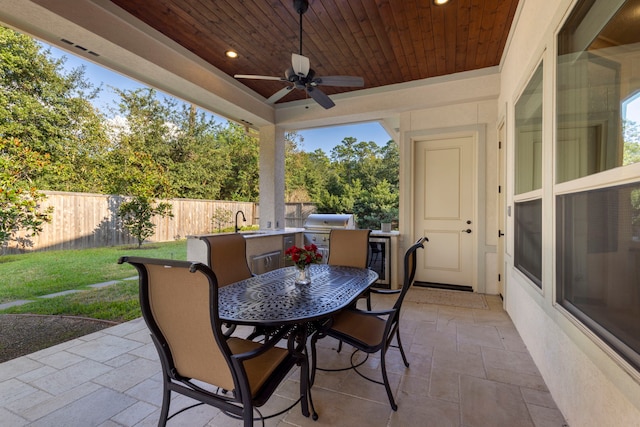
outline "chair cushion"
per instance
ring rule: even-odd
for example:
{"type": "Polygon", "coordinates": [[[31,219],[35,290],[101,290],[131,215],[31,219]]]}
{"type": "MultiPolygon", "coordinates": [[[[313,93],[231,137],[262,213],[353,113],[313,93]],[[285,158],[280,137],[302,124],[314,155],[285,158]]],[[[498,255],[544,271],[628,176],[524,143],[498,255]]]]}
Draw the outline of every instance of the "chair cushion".
{"type": "MultiPolygon", "coordinates": [[[[372,347],[378,346],[383,341],[385,328],[386,324],[386,320],[372,315],[366,315],[354,310],[344,310],[334,317],[334,322],[329,333],[331,336],[331,330],[352,338],[361,343],[365,346],[372,347]]],[[[347,341],[351,341],[349,338],[347,341]]]]}
{"type": "Polygon", "coordinates": [[[220,287],[251,277],[251,272],[248,266],[246,258],[246,245],[245,238],[239,234],[220,234],[218,235],[203,237],[202,240],[207,240],[210,248],[210,256],[209,265],[215,273],[218,283],[220,287]]]}
{"type": "Polygon", "coordinates": [[[370,230],[366,229],[335,229],[330,232],[329,249],[329,255],[328,264],[333,265],[362,268],[366,268],[368,261],[369,240],[370,230]]]}
{"type": "MultiPolygon", "coordinates": [[[[271,374],[277,369],[287,356],[288,350],[278,347],[274,347],[259,356],[245,361],[244,366],[247,374],[252,396],[256,396],[271,374]]],[[[248,340],[232,337],[226,341],[233,354],[239,354],[253,350],[262,346],[262,344],[248,340]]]]}

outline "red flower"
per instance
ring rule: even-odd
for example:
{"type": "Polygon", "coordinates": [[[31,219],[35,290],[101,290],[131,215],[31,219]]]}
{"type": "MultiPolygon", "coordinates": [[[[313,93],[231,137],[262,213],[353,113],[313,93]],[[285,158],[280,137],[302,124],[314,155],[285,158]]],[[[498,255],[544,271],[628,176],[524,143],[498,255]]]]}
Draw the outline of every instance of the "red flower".
{"type": "Polygon", "coordinates": [[[310,264],[315,263],[320,263],[322,259],[322,255],[317,250],[317,246],[313,244],[309,245],[305,245],[302,249],[296,246],[289,247],[285,252],[285,259],[290,260],[299,268],[303,268],[310,264]]]}

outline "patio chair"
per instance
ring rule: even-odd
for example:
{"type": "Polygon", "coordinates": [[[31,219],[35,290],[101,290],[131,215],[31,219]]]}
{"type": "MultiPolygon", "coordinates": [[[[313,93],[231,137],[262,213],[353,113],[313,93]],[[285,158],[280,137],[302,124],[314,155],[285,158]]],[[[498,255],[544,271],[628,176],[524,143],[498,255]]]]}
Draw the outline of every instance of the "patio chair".
{"type": "MultiPolygon", "coordinates": [[[[233,234],[221,234],[198,237],[207,245],[207,255],[208,265],[215,273],[218,280],[218,286],[224,286],[252,277],[252,273],[248,265],[246,258],[246,239],[240,234],[235,233],[233,234]]],[[[229,336],[236,330],[236,325],[225,323],[225,335],[229,336]]],[[[252,339],[262,334],[254,331],[251,337],[252,339]]]]}
{"type": "Polygon", "coordinates": [[[222,234],[198,237],[207,245],[208,261],[208,265],[215,273],[218,280],[218,286],[224,286],[251,277],[252,273],[248,265],[246,257],[246,239],[240,234],[235,233],[231,234],[222,234]]]}
{"type": "Polygon", "coordinates": [[[424,242],[429,240],[423,236],[407,250],[404,256],[404,283],[392,308],[387,310],[373,311],[366,311],[353,308],[346,309],[335,316],[327,323],[325,327],[312,337],[311,345],[312,355],[312,374],[311,383],[313,384],[316,369],[326,371],[338,371],[353,369],[359,375],[368,380],[385,386],[389,401],[393,411],[398,409],[390,387],[386,370],[386,354],[395,336],[397,344],[392,346],[399,348],[404,363],[407,368],[409,363],[402,345],[399,328],[400,312],[403,301],[414,280],[416,267],[417,250],[424,247],[424,242]],[[330,336],[350,345],[355,349],[351,356],[351,366],[339,369],[329,369],[317,368],[316,341],[326,336],[330,336]],[[367,359],[355,364],[354,357],[358,351],[370,354],[380,352],[380,363],[383,382],[373,379],[362,374],[358,369],[367,359]]]}
{"type": "MultiPolygon", "coordinates": [[[[369,237],[372,230],[366,229],[334,229],[330,231],[329,240],[329,257],[327,263],[333,265],[362,268],[367,268],[369,263],[369,237]]],[[[366,300],[368,310],[371,310],[371,306],[370,293],[367,291],[363,296],[366,300]]]]}
{"type": "Polygon", "coordinates": [[[274,346],[289,331],[283,330],[263,344],[239,338],[224,336],[218,312],[218,286],[216,276],[212,270],[201,263],[133,257],[122,257],[118,263],[129,263],[139,271],[140,302],[144,319],[149,328],[162,365],[163,395],[162,407],[158,426],[165,426],[168,419],[194,406],[206,404],[219,408],[228,415],[242,419],[245,427],[253,425],[254,409],[263,405],[295,365],[301,365],[300,400],[304,414],[308,417],[308,361],[301,348],[282,348],[274,346]],[[172,391],[187,396],[200,402],[169,416],[172,391]]]}

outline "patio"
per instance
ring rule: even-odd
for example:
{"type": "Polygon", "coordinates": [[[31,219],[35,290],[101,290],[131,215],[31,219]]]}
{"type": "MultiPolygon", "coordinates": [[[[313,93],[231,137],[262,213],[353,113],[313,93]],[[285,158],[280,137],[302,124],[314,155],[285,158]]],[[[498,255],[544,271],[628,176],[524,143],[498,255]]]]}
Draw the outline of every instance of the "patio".
{"type": "MultiPolygon", "coordinates": [[[[351,371],[337,373],[319,371],[312,392],[315,405],[320,417],[317,422],[303,417],[298,406],[278,417],[266,421],[266,426],[358,426],[365,420],[368,426],[402,426],[413,425],[436,426],[566,426],[564,420],[498,296],[413,287],[403,305],[402,335],[411,366],[405,370],[398,351],[392,348],[388,355],[388,368],[399,408],[396,413],[391,410],[383,387],[367,382],[351,371]]],[[[161,396],[160,365],[143,320],[138,319],[0,364],[0,426],[137,426],[157,426],[161,396]]],[[[234,426],[242,424],[211,407],[201,406],[180,414],[169,422],[169,426],[234,426]]],[[[296,370],[261,410],[264,415],[276,412],[292,403],[296,396],[298,372],[296,370]]],[[[326,339],[319,342],[319,362],[321,367],[345,366],[351,353],[347,347],[340,353],[335,352],[336,341],[326,339]]],[[[379,378],[378,358],[371,357],[365,369],[379,378]]],[[[177,397],[172,405],[172,412],[191,403],[187,398],[177,397]]],[[[385,297],[375,296],[376,306],[383,307],[388,301],[385,297]]]]}

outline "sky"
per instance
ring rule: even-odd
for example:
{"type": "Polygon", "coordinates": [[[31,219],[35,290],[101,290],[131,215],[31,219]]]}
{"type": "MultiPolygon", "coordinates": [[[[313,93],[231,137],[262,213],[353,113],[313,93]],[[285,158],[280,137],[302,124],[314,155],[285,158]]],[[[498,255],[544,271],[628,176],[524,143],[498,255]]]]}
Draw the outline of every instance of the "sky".
{"type": "MultiPolygon", "coordinates": [[[[120,74],[52,46],[43,43],[44,46],[50,49],[52,58],[66,57],[65,69],[70,70],[81,66],[85,67],[85,78],[97,87],[102,86],[99,96],[94,102],[94,106],[110,116],[109,109],[115,109],[119,98],[111,87],[115,87],[122,90],[133,90],[143,88],[147,86],[120,74]]],[[[303,137],[303,142],[300,147],[303,151],[312,152],[319,148],[329,155],[333,147],[340,144],[345,137],[354,137],[358,141],[373,141],[382,148],[391,138],[381,125],[375,122],[296,131],[303,137]]],[[[227,119],[214,115],[216,121],[223,122],[227,119]]]]}

